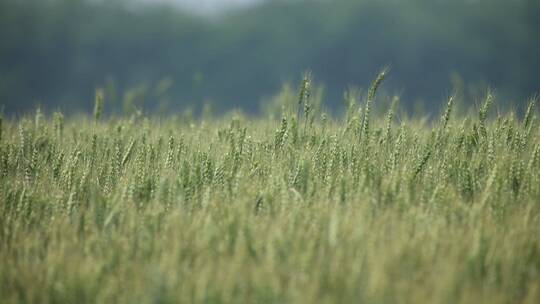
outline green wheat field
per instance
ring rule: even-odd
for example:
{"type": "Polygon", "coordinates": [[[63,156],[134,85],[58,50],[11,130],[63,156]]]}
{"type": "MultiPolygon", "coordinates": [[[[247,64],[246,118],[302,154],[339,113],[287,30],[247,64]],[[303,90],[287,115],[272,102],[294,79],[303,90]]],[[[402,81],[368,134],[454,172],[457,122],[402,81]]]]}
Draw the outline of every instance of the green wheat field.
{"type": "Polygon", "coordinates": [[[97,91],[93,116],[46,115],[41,110],[19,119],[2,118],[0,131],[0,303],[540,303],[540,133],[534,99],[521,111],[498,111],[496,98],[488,92],[484,99],[470,105],[451,96],[438,115],[430,119],[402,113],[397,96],[385,106],[375,93],[385,75],[384,70],[364,95],[352,91],[345,95],[348,104],[343,115],[326,114],[307,75],[296,92],[285,91],[275,97],[267,115],[254,118],[236,112],[220,117],[192,118],[180,115],[163,118],[141,115],[105,115],[103,94],[97,91]]]}

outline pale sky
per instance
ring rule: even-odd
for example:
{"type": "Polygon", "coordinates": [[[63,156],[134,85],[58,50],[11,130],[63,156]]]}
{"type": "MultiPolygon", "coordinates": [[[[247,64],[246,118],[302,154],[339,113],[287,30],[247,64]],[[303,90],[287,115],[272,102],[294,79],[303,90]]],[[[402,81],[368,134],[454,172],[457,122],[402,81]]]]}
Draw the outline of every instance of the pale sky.
{"type": "Polygon", "coordinates": [[[210,13],[217,12],[221,11],[225,9],[245,7],[265,0],[134,0],[137,1],[147,3],[173,3],[177,4],[181,7],[194,11],[204,13],[210,13]]]}

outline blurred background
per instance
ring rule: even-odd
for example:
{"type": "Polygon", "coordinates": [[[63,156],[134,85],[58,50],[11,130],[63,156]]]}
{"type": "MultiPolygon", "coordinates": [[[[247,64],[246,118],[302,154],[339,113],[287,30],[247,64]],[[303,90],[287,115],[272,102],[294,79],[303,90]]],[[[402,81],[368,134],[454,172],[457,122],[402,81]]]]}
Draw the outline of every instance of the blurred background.
{"type": "Polygon", "coordinates": [[[473,105],[489,86],[497,90],[498,103],[519,106],[540,89],[540,1],[534,0],[325,0],[293,1],[233,0],[0,0],[0,105],[6,115],[24,114],[41,105],[48,111],[57,109],[72,113],[92,110],[95,88],[105,89],[107,112],[118,113],[132,106],[153,113],[168,113],[189,108],[197,112],[206,104],[212,104],[215,111],[238,109],[257,114],[264,102],[288,84],[295,91],[303,71],[310,70],[316,83],[324,88],[324,102],[332,111],[343,106],[343,91],[352,86],[367,87],[382,67],[390,65],[391,71],[383,87],[386,92],[401,95],[402,107],[421,107],[434,112],[454,90],[458,90],[473,105]]]}

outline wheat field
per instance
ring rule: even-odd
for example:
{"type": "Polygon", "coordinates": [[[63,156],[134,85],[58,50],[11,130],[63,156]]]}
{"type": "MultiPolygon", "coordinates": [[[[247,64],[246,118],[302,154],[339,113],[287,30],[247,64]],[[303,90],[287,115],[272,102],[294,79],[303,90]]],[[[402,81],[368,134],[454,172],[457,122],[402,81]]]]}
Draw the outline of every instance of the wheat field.
{"type": "Polygon", "coordinates": [[[540,303],[540,132],[533,100],[522,114],[495,111],[493,94],[488,93],[483,101],[463,114],[455,111],[457,99],[451,96],[437,119],[400,115],[397,96],[381,115],[374,112],[376,90],[384,77],[383,70],[363,99],[353,92],[346,95],[347,107],[345,115],[329,115],[318,102],[308,74],[302,83],[298,94],[280,94],[275,101],[276,115],[256,118],[237,113],[218,118],[158,117],[139,115],[105,116],[103,95],[98,91],[93,116],[44,115],[41,110],[19,119],[2,119],[0,131],[0,297],[2,303],[540,303]]]}

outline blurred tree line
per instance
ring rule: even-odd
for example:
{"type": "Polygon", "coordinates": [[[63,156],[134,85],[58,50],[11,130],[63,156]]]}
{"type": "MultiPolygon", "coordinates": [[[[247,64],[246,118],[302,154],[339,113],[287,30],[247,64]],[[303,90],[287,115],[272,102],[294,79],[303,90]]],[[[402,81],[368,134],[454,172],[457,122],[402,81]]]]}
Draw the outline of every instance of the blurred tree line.
{"type": "Polygon", "coordinates": [[[342,105],[342,92],[352,85],[367,86],[381,66],[390,65],[392,69],[385,88],[401,94],[407,104],[422,99],[429,109],[437,109],[442,99],[451,93],[452,81],[479,86],[491,86],[510,101],[521,102],[540,89],[538,73],[540,69],[540,40],[537,35],[540,28],[540,0],[446,0],[376,1],[372,0],[296,1],[271,1],[259,6],[210,18],[195,16],[164,5],[135,7],[121,0],[0,0],[0,103],[8,114],[26,112],[39,105],[73,112],[91,110],[94,89],[102,86],[105,90],[109,112],[135,107],[153,111],[168,111],[192,106],[199,109],[204,102],[213,103],[218,110],[240,108],[253,112],[259,109],[261,98],[276,93],[285,82],[296,83],[304,70],[311,70],[317,82],[324,85],[327,106],[342,105]]]}

